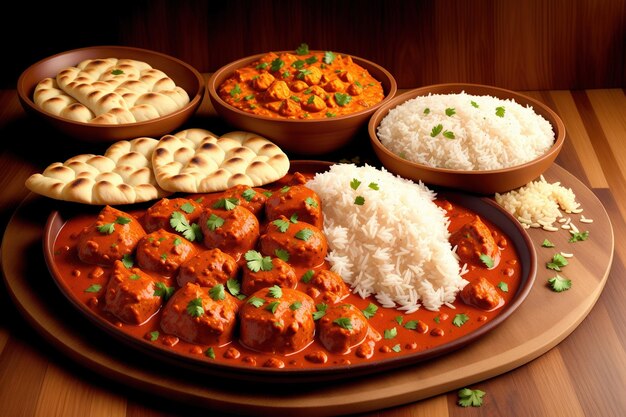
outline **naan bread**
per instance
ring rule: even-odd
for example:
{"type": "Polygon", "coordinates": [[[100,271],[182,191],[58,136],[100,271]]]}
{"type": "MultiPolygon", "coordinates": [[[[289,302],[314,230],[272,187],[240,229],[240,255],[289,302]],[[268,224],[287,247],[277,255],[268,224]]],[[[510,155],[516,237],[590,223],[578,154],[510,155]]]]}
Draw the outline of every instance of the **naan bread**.
{"type": "Polygon", "coordinates": [[[152,156],[152,163],[158,185],[165,190],[193,193],[204,193],[221,191],[236,185],[261,186],[277,180],[289,171],[289,159],[280,148],[268,140],[253,133],[238,131],[228,133],[219,137],[208,131],[201,129],[189,129],[172,135],[165,135],[159,142],[152,156]]]}
{"type": "Polygon", "coordinates": [[[76,67],[68,67],[59,72],[55,78],[45,78],[37,84],[33,98],[36,105],[53,114],[79,122],[105,124],[119,124],[139,122],[156,118],[170,114],[182,108],[189,103],[189,96],[185,90],[177,86],[166,74],[144,62],[128,59],[107,58],[82,60],[76,67]]]}
{"type": "Polygon", "coordinates": [[[54,199],[96,205],[132,204],[161,198],[171,194],[158,186],[151,166],[152,154],[159,141],[151,138],[143,137],[128,141],[120,141],[108,148],[104,155],[85,154],[72,157],[63,163],[57,162],[50,165],[41,173],[31,175],[26,182],[26,186],[32,191],[54,199]]]}

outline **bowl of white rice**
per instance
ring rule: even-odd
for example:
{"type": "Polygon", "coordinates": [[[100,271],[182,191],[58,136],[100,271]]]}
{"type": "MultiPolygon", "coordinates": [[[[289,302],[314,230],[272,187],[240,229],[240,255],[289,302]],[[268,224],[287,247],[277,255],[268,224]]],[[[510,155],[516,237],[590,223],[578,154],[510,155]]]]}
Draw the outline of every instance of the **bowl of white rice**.
{"type": "Polygon", "coordinates": [[[441,84],[415,89],[400,95],[379,108],[369,121],[369,134],[372,145],[379,159],[388,170],[403,177],[433,185],[482,194],[490,194],[509,191],[522,186],[539,177],[554,161],[561,149],[565,139],[565,127],[559,116],[546,105],[528,96],[512,91],[495,87],[473,84],[441,84]]]}

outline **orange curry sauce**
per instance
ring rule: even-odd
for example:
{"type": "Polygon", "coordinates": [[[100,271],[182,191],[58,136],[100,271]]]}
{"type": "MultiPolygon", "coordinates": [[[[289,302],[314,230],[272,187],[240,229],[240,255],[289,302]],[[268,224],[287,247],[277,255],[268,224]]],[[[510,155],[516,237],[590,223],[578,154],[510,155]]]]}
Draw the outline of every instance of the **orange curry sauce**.
{"type": "MultiPolygon", "coordinates": [[[[77,216],[67,221],[60,231],[54,244],[54,261],[64,282],[74,298],[85,305],[95,315],[111,323],[124,333],[138,339],[143,339],[142,343],[154,343],[171,350],[178,354],[201,361],[255,367],[278,367],[316,369],[325,366],[356,364],[412,354],[448,343],[476,330],[497,316],[505,305],[511,301],[520,286],[521,263],[513,246],[500,230],[486,219],[482,219],[492,233],[499,248],[496,266],[488,270],[485,266],[469,266],[469,270],[463,277],[469,281],[482,276],[492,283],[504,302],[501,306],[490,312],[464,303],[459,294],[453,308],[444,306],[437,312],[421,309],[408,315],[395,309],[384,308],[372,297],[363,299],[353,293],[339,303],[351,303],[363,311],[371,302],[379,307],[376,314],[369,319],[369,324],[383,336],[373,347],[373,355],[369,357],[359,357],[356,347],[346,354],[335,354],[327,351],[317,338],[303,350],[287,355],[264,353],[251,350],[240,343],[235,330],[233,340],[223,346],[208,346],[189,343],[174,336],[165,334],[160,325],[163,307],[146,322],[140,325],[125,324],[104,309],[104,293],[112,268],[81,263],[77,253],[77,242],[80,231],[95,221],[96,214],[77,216]],[[465,315],[467,319],[462,325],[454,325],[456,315],[465,315]],[[415,329],[405,328],[408,322],[419,322],[415,329]],[[389,335],[396,333],[392,338],[385,338],[385,329],[389,335]],[[326,357],[324,362],[310,358],[326,357]],[[93,293],[94,284],[102,289],[93,293]],[[504,291],[502,283],[506,283],[509,291],[504,291]]],[[[449,228],[452,233],[475,219],[477,215],[464,208],[438,199],[437,204],[446,209],[451,220],[449,228]]],[[[134,211],[129,212],[142,222],[145,211],[134,211]]],[[[299,280],[297,289],[306,293],[308,285],[299,280]]],[[[296,273],[299,278],[306,272],[307,268],[296,268],[296,273]]],[[[164,276],[147,272],[162,282],[168,280],[164,276]]],[[[171,286],[176,286],[176,280],[174,276],[169,280],[171,286]]],[[[193,243],[200,249],[207,250],[201,243],[193,243]]],[[[280,189],[280,184],[269,189],[274,191],[280,189]]],[[[329,268],[326,263],[316,269],[329,268]]]]}
{"type": "Polygon", "coordinates": [[[367,70],[355,63],[351,57],[329,52],[308,52],[302,55],[287,53],[269,53],[251,64],[239,69],[219,87],[218,93],[223,100],[234,107],[250,113],[269,117],[293,119],[313,119],[328,118],[350,114],[369,108],[383,100],[384,95],[381,83],[372,77],[367,70]]]}

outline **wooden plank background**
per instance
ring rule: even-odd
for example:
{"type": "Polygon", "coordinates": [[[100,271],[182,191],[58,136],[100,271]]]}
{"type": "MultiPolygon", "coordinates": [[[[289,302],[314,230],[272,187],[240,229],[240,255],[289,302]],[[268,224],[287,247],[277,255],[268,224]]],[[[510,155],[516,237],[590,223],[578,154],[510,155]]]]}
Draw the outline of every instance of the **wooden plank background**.
{"type": "Polygon", "coordinates": [[[328,0],[306,1],[294,0],[218,1],[196,0],[146,0],[101,3],[99,13],[87,13],[81,3],[70,0],[62,3],[50,2],[35,6],[25,1],[17,1],[3,7],[2,20],[19,19],[25,31],[34,32],[32,39],[23,39],[9,25],[0,25],[0,35],[5,59],[0,69],[0,87],[13,88],[20,73],[29,65],[52,54],[74,48],[100,44],[120,44],[152,49],[176,56],[203,72],[212,72],[224,64],[247,55],[274,50],[293,49],[303,41],[313,48],[343,52],[369,59],[386,67],[397,79],[400,89],[443,82],[470,82],[495,85],[516,90],[547,90],[626,87],[626,0],[410,0],[328,0]]]}

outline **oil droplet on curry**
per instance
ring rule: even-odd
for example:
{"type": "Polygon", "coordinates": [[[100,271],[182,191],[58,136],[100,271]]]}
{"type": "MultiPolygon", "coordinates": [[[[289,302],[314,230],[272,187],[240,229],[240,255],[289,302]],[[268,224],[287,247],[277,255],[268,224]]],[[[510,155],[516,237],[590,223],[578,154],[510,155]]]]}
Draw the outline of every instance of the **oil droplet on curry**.
{"type": "Polygon", "coordinates": [[[239,69],[219,87],[219,96],[229,104],[238,109],[261,116],[292,119],[314,119],[329,118],[351,114],[368,108],[382,101],[385,96],[380,82],[373,78],[368,71],[359,65],[349,56],[331,52],[307,52],[298,51],[298,54],[286,53],[277,54],[272,52],[244,67],[239,69]]]}

